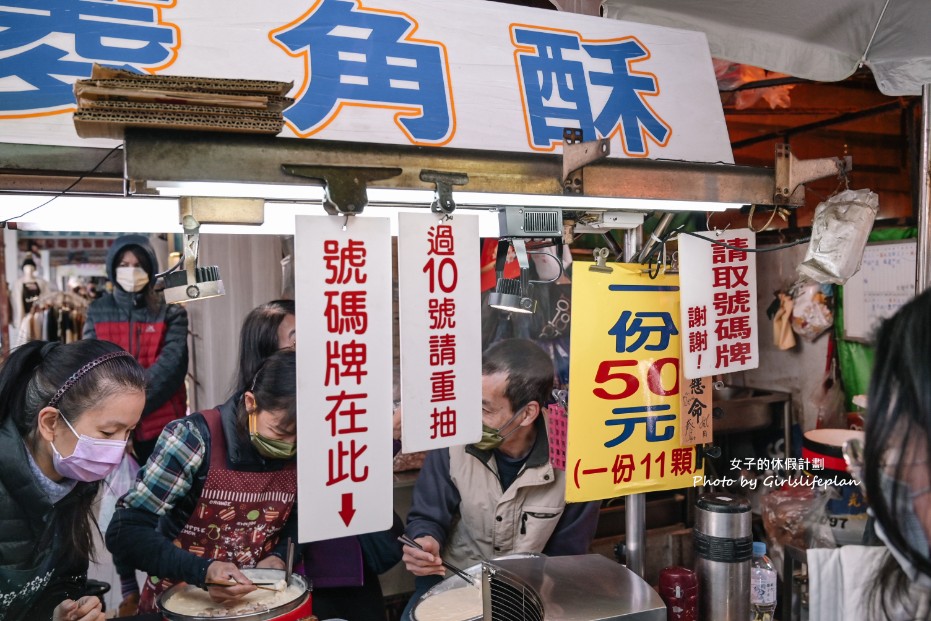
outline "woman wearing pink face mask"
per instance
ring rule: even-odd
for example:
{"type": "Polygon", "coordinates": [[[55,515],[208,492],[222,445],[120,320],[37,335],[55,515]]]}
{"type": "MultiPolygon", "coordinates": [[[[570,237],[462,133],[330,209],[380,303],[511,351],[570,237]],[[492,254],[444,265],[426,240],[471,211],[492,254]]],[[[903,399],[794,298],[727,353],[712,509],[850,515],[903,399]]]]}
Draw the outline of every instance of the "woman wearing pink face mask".
{"type": "Polygon", "coordinates": [[[100,481],[121,462],[128,437],[139,420],[145,403],[145,380],[142,367],[131,355],[109,342],[82,341],[67,345],[33,341],[13,351],[0,369],[0,619],[7,621],[103,621],[100,602],[96,597],[83,596],[89,560],[93,557],[93,505],[100,481]]]}

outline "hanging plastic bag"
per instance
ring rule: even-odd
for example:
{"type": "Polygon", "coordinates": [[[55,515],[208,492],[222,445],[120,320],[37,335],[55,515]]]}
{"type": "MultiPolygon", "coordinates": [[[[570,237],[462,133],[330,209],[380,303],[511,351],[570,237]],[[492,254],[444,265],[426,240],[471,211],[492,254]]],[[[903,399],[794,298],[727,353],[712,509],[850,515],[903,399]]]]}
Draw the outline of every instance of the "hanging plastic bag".
{"type": "Polygon", "coordinates": [[[798,273],[820,283],[844,284],[859,268],[865,246],[879,207],[877,195],[868,189],[858,190],[847,190],[831,197],[817,206],[813,220],[811,240],[804,260],[798,268],[798,273]]]}
{"type": "Polygon", "coordinates": [[[814,341],[833,325],[832,296],[831,285],[823,285],[803,279],[793,286],[793,304],[791,316],[792,331],[807,341],[814,341]]]}
{"type": "Polygon", "coordinates": [[[810,485],[769,490],[763,497],[761,503],[761,514],[765,532],[770,543],[769,554],[781,575],[783,567],[784,549],[786,544],[803,549],[814,547],[836,547],[830,528],[827,524],[826,505],[831,496],[822,488],[813,489],[810,485]]]}
{"type": "Polygon", "coordinates": [[[775,346],[780,350],[788,350],[794,348],[796,344],[796,340],[792,328],[791,321],[794,304],[792,297],[781,291],[777,293],[778,301],[778,308],[773,317],[773,336],[775,346]]]}
{"type": "Polygon", "coordinates": [[[838,375],[834,356],[835,344],[833,338],[829,343],[827,357],[827,366],[823,380],[811,393],[811,402],[817,414],[816,428],[820,428],[847,429],[847,418],[845,406],[845,396],[838,375]]]}
{"type": "Polygon", "coordinates": [[[101,532],[105,533],[115,511],[117,501],[133,487],[140,466],[130,454],[126,453],[117,468],[104,479],[103,491],[101,496],[98,522],[101,532]]]}

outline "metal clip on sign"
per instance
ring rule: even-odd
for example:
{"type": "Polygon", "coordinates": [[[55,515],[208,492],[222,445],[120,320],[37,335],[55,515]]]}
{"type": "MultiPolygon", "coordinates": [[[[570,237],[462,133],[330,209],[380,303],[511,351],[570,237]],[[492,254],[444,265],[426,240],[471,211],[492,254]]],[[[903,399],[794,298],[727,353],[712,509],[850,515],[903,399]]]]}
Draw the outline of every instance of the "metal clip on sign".
{"type": "Polygon", "coordinates": [[[435,184],[435,192],[434,199],[431,205],[431,210],[435,213],[441,213],[445,214],[447,220],[451,219],[456,206],[452,196],[452,186],[457,185],[466,185],[470,179],[466,173],[453,173],[429,170],[422,170],[419,176],[422,181],[435,184]]]}
{"type": "Polygon", "coordinates": [[[589,266],[589,270],[592,271],[604,273],[613,273],[613,268],[605,264],[610,251],[606,248],[597,248],[592,252],[596,263],[593,265],[589,266]]]}

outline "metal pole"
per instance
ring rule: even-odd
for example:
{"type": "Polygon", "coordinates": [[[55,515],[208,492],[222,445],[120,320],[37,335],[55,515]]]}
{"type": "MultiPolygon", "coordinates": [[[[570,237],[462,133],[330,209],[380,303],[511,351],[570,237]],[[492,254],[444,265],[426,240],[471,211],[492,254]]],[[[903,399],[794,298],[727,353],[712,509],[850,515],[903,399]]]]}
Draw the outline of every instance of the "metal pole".
{"type": "Polygon", "coordinates": [[[6,265],[5,230],[0,230],[0,360],[5,360],[9,353],[10,349],[10,337],[11,339],[9,304],[10,300],[10,291],[6,276],[6,265]]]}
{"type": "Polygon", "coordinates": [[[919,158],[919,193],[917,209],[918,240],[917,249],[916,296],[928,288],[931,283],[931,246],[929,240],[931,233],[931,206],[928,201],[931,197],[931,146],[931,85],[925,84],[922,89],[922,105],[921,138],[919,158]]]}
{"type": "MultiPolygon", "coordinates": [[[[645,572],[646,523],[645,494],[633,494],[625,497],[625,559],[627,568],[643,578],[645,572]]],[[[643,229],[642,225],[625,231],[624,258],[625,262],[629,263],[639,259],[647,248],[653,244],[647,243],[642,243],[643,229]]],[[[664,216],[654,230],[658,229],[661,236],[673,218],[664,216]]]]}
{"type": "Polygon", "coordinates": [[[633,494],[625,497],[625,519],[626,523],[625,538],[625,556],[627,568],[642,578],[645,572],[645,549],[646,545],[645,522],[645,494],[640,494],[633,494]]]}
{"type": "Polygon", "coordinates": [[[624,247],[623,246],[624,256],[623,258],[625,263],[630,263],[640,248],[640,241],[642,237],[642,225],[640,225],[635,228],[625,230],[624,247]]]}
{"type": "Polygon", "coordinates": [[[660,238],[665,234],[666,230],[672,222],[676,214],[670,212],[664,214],[651,233],[649,240],[645,241],[637,258],[637,262],[642,263],[650,253],[656,244],[661,243],[655,240],[660,238]]]}

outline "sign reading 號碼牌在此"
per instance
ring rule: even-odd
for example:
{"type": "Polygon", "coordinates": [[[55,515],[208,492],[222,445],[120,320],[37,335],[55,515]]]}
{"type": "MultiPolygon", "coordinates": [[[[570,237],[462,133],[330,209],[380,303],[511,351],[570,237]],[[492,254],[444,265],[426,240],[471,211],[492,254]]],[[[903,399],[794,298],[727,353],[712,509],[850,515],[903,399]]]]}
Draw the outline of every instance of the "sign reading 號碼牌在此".
{"type": "Polygon", "coordinates": [[[302,543],[388,529],[392,522],[392,449],[390,440],[392,424],[392,268],[390,223],[387,218],[341,218],[321,216],[297,216],[295,240],[295,278],[302,286],[296,288],[296,322],[301,340],[296,349],[298,367],[297,458],[298,482],[298,537],[302,543]]]}
{"type": "Polygon", "coordinates": [[[235,12],[220,0],[108,2],[81,0],[31,1],[28,8],[0,2],[6,44],[0,54],[0,128],[5,142],[97,146],[111,145],[114,141],[78,139],[70,117],[75,108],[73,82],[90,77],[93,63],[161,75],[274,80],[294,83],[283,136],[358,142],[545,153],[561,149],[564,128],[581,129],[583,139],[611,138],[613,157],[654,158],[730,163],[733,159],[707,43],[704,34],[567,13],[468,0],[284,0],[237,3],[235,12]]]}

